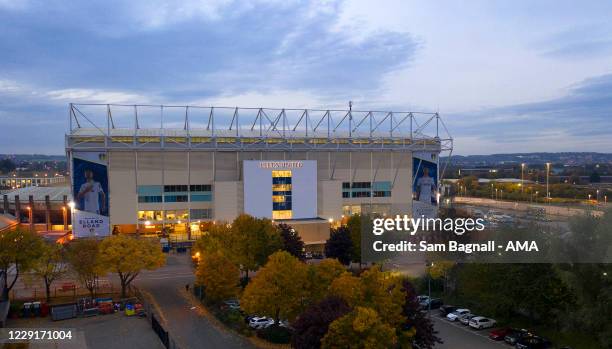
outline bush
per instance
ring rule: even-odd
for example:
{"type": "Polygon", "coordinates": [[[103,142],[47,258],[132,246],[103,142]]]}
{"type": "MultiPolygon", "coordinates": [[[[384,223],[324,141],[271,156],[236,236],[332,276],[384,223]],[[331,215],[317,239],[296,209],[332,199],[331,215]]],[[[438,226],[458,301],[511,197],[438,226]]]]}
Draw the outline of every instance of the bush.
{"type": "Polygon", "coordinates": [[[281,326],[273,325],[266,328],[257,331],[257,335],[261,338],[272,343],[281,344],[287,344],[291,342],[292,333],[289,329],[281,326]]]}

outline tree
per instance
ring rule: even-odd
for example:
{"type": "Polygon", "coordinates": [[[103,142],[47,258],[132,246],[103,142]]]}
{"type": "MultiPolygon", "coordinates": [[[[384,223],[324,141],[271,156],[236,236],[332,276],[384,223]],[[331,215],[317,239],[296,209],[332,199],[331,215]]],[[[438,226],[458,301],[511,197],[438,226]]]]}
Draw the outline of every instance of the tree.
{"type": "Polygon", "coordinates": [[[106,274],[106,270],[99,260],[99,242],[94,239],[76,239],[68,245],[66,256],[72,270],[81,284],[89,290],[91,298],[95,297],[95,290],[97,286],[99,277],[106,274]]]}
{"type": "Polygon", "coordinates": [[[349,231],[352,244],[351,255],[352,261],[360,264],[361,267],[361,223],[363,216],[359,214],[354,215],[350,216],[346,224],[349,231]]]}
{"type": "Polygon", "coordinates": [[[236,296],[239,292],[240,272],[238,267],[227,257],[220,251],[206,253],[202,255],[196,271],[196,283],[204,286],[206,298],[214,302],[222,301],[236,296]]]}
{"type": "Polygon", "coordinates": [[[9,293],[14,286],[21,273],[31,269],[40,253],[43,243],[42,239],[37,235],[27,230],[15,229],[17,230],[9,231],[0,234],[0,278],[3,282],[2,289],[2,295],[1,299],[5,300],[8,299],[9,293]],[[9,273],[10,267],[14,267],[14,275],[11,280],[9,273]]]}
{"type": "Polygon", "coordinates": [[[292,347],[299,349],[317,349],[321,347],[321,341],[327,332],[330,324],[337,319],[349,313],[351,309],[347,303],[342,298],[330,296],[308,307],[297,319],[292,325],[294,332],[292,339],[292,347]]]}
{"type": "Polygon", "coordinates": [[[363,298],[360,305],[374,309],[383,319],[387,323],[395,327],[403,321],[402,310],[405,300],[404,292],[402,290],[402,281],[400,277],[388,272],[381,271],[380,266],[376,265],[362,273],[360,279],[363,298]]]}
{"type": "Polygon", "coordinates": [[[307,266],[289,253],[285,251],[280,251],[271,255],[267,263],[258,272],[251,282],[247,285],[241,298],[241,307],[248,313],[259,314],[272,317],[278,321],[282,318],[292,320],[300,313],[304,306],[304,300],[307,295],[307,266]]]}
{"type": "Polygon", "coordinates": [[[375,310],[370,308],[362,307],[356,307],[353,311],[343,316],[332,322],[327,333],[322,340],[322,348],[346,348],[357,349],[361,348],[366,349],[385,349],[394,347],[397,341],[397,339],[394,328],[383,322],[375,310]]]}
{"type": "Polygon", "coordinates": [[[360,278],[354,276],[349,273],[346,273],[333,280],[330,286],[329,291],[330,295],[337,296],[345,300],[350,306],[354,307],[362,302],[364,296],[360,278]]]}
{"type": "Polygon", "coordinates": [[[196,240],[192,249],[194,253],[198,253],[202,256],[208,253],[214,253],[220,251],[228,258],[230,258],[238,266],[237,262],[232,259],[233,256],[232,251],[232,230],[230,224],[210,224],[206,229],[206,231],[200,238],[196,240]]]}
{"type": "Polygon", "coordinates": [[[337,258],[342,264],[347,265],[351,263],[352,257],[353,244],[351,238],[349,229],[345,226],[342,226],[336,229],[331,229],[330,238],[326,241],[325,248],[325,253],[328,258],[337,258]]]}
{"type": "Polygon", "coordinates": [[[590,184],[591,183],[597,183],[601,182],[601,177],[597,171],[593,171],[589,177],[590,184]]]}
{"type": "Polygon", "coordinates": [[[420,310],[420,306],[417,297],[416,290],[407,278],[403,282],[402,287],[405,297],[405,301],[402,309],[402,313],[404,320],[401,326],[401,331],[402,335],[399,340],[403,347],[412,348],[413,343],[418,345],[418,348],[431,349],[437,344],[442,342],[440,338],[436,336],[437,332],[434,328],[433,322],[420,310]]]}
{"type": "Polygon", "coordinates": [[[244,214],[242,214],[235,219],[231,227],[231,236],[229,246],[231,257],[246,273],[247,280],[249,270],[256,270],[263,265],[271,254],[279,250],[283,246],[279,232],[269,219],[260,219],[244,214]]]}
{"type": "Polygon", "coordinates": [[[50,290],[53,283],[66,274],[67,270],[67,266],[64,262],[63,250],[61,245],[53,243],[44,243],[39,256],[34,263],[33,268],[34,273],[43,279],[45,286],[47,302],[50,302],[51,294],[50,290]]]}
{"type": "Polygon", "coordinates": [[[15,163],[10,159],[6,158],[1,160],[0,161],[0,172],[5,173],[7,173],[15,170],[16,166],[15,163]]]}
{"type": "Polygon", "coordinates": [[[310,300],[315,302],[321,300],[328,294],[330,286],[335,279],[344,274],[347,273],[346,268],[336,259],[326,258],[317,264],[309,266],[309,280],[310,300]]]}
{"type": "Polygon", "coordinates": [[[295,229],[284,223],[280,223],[277,227],[283,242],[283,246],[282,249],[288,252],[297,258],[303,261],[304,259],[304,243],[299,235],[295,230],[295,229]]]}
{"type": "Polygon", "coordinates": [[[162,267],[165,263],[165,256],[162,252],[158,243],[154,240],[146,238],[138,238],[122,234],[109,237],[105,239],[100,243],[99,250],[99,263],[110,271],[117,273],[120,279],[121,285],[121,297],[126,297],[126,290],[143,269],[152,270],[162,267]]]}

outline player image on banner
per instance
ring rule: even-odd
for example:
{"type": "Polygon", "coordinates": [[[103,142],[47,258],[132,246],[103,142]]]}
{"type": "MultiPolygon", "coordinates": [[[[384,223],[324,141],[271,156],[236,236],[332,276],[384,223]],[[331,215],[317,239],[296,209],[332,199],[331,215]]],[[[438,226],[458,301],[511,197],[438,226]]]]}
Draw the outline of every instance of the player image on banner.
{"type": "Polygon", "coordinates": [[[73,230],[74,237],[109,236],[108,193],[108,179],[106,159],[106,154],[98,152],[79,152],[73,154],[72,173],[73,195],[73,199],[75,203],[73,230]]]}
{"type": "Polygon", "coordinates": [[[437,154],[433,153],[415,153],[413,156],[413,213],[414,217],[424,216],[429,218],[433,218],[437,216],[438,195],[438,171],[437,154]]]}

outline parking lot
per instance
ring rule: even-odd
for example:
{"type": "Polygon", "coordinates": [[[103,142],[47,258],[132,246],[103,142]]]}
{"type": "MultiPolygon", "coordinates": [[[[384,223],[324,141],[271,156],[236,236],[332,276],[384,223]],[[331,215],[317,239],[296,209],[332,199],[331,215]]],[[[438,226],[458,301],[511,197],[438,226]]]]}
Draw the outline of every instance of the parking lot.
{"type": "Polygon", "coordinates": [[[488,334],[491,329],[476,330],[464,325],[457,321],[455,322],[451,322],[440,316],[438,310],[432,310],[430,316],[434,323],[435,329],[439,332],[438,335],[445,342],[436,346],[436,348],[445,349],[467,348],[474,349],[507,348],[511,348],[510,346],[506,345],[502,342],[493,341],[488,338],[488,334]]]}

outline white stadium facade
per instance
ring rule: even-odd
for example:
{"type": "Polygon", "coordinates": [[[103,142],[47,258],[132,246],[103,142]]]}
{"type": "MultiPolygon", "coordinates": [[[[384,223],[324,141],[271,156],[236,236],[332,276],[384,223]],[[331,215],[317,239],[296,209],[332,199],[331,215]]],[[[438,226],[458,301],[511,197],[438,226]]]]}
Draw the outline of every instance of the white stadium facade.
{"type": "Polygon", "coordinates": [[[70,129],[66,136],[66,152],[71,165],[73,195],[75,203],[75,235],[79,236],[115,233],[158,233],[163,231],[190,238],[202,232],[202,224],[229,222],[242,213],[288,223],[296,228],[307,244],[320,245],[328,238],[330,224],[336,224],[352,214],[365,211],[389,214],[392,207],[413,207],[413,196],[420,159],[435,165],[429,172],[437,186],[442,171],[437,166],[440,152],[452,150],[452,140],[438,113],[375,111],[137,105],[70,104],[70,129]]]}

